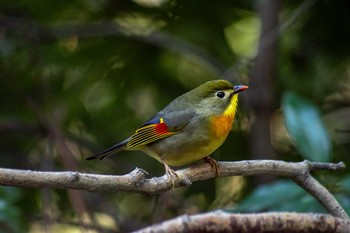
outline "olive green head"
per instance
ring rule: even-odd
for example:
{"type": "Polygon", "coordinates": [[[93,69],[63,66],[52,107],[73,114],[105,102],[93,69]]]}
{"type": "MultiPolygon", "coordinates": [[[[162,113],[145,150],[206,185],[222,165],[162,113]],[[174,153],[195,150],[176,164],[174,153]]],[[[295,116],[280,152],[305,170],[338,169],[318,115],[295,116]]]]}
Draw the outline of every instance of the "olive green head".
{"type": "MultiPolygon", "coordinates": [[[[207,82],[188,92],[181,96],[181,102],[185,101],[192,106],[198,111],[218,115],[222,113],[231,105],[237,105],[237,93],[238,93],[248,88],[249,87],[241,85],[237,86],[234,86],[229,82],[225,80],[216,80],[207,82]],[[231,101],[234,100],[234,102],[231,101]]],[[[233,107],[236,108],[236,106],[233,107]]]]}
{"type": "Polygon", "coordinates": [[[197,98],[206,98],[212,96],[212,94],[217,92],[220,91],[229,91],[234,89],[234,86],[229,82],[225,80],[214,80],[205,83],[201,85],[189,92],[187,93],[190,95],[197,98]]]}

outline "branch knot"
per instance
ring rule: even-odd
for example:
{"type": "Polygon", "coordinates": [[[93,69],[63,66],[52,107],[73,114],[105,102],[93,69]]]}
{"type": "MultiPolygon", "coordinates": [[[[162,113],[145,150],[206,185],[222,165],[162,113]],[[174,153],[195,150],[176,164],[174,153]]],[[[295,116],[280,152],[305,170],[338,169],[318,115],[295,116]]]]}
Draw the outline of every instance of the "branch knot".
{"type": "Polygon", "coordinates": [[[80,174],[77,172],[71,172],[73,171],[69,172],[69,176],[68,181],[71,182],[76,182],[80,180],[80,174]]]}

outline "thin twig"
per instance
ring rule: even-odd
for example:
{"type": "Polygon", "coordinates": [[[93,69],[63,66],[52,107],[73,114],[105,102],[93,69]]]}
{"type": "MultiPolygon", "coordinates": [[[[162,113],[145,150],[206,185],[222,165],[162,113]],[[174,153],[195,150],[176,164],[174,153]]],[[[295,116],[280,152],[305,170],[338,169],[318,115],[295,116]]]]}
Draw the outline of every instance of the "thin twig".
{"type": "Polygon", "coordinates": [[[331,193],[314,178],[311,176],[309,172],[304,172],[306,173],[301,173],[298,175],[294,177],[292,177],[292,180],[300,186],[306,191],[310,193],[315,199],[317,199],[322,206],[329,211],[332,215],[343,218],[349,218],[345,211],[344,210],[340,205],[338,202],[331,193]]]}

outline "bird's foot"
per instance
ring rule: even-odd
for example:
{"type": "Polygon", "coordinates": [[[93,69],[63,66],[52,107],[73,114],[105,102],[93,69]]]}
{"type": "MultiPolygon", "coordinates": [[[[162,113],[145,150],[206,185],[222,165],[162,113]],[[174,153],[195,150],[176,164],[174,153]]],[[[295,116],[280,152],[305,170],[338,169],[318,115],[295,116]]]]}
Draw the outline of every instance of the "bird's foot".
{"type": "Polygon", "coordinates": [[[208,162],[212,168],[216,170],[215,171],[216,176],[219,176],[219,165],[216,160],[212,159],[212,158],[208,156],[204,158],[204,160],[207,164],[208,162]]]}
{"type": "Polygon", "coordinates": [[[167,170],[166,168],[166,173],[169,179],[169,180],[172,184],[172,188],[176,187],[175,186],[175,182],[179,177],[178,175],[174,170],[169,167],[168,168],[167,170]]]}
{"type": "Polygon", "coordinates": [[[168,165],[166,163],[163,158],[162,161],[165,169],[165,171],[167,175],[169,180],[172,184],[172,188],[176,187],[175,186],[175,182],[179,177],[177,173],[168,165]]]}

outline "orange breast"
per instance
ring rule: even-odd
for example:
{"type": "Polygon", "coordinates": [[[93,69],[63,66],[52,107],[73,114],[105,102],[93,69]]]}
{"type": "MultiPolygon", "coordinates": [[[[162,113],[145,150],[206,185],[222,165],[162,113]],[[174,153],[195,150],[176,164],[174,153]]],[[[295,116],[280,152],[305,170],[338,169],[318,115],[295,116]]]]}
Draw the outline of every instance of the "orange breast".
{"type": "Polygon", "coordinates": [[[229,132],[231,130],[238,104],[238,96],[236,93],[231,99],[230,103],[223,113],[222,114],[222,115],[217,116],[213,116],[211,120],[212,124],[212,130],[215,136],[225,138],[229,132]]]}
{"type": "Polygon", "coordinates": [[[230,114],[223,114],[225,115],[217,116],[213,116],[211,122],[212,126],[212,130],[216,137],[226,137],[227,135],[230,131],[231,130],[234,117],[234,115],[230,114]]]}

